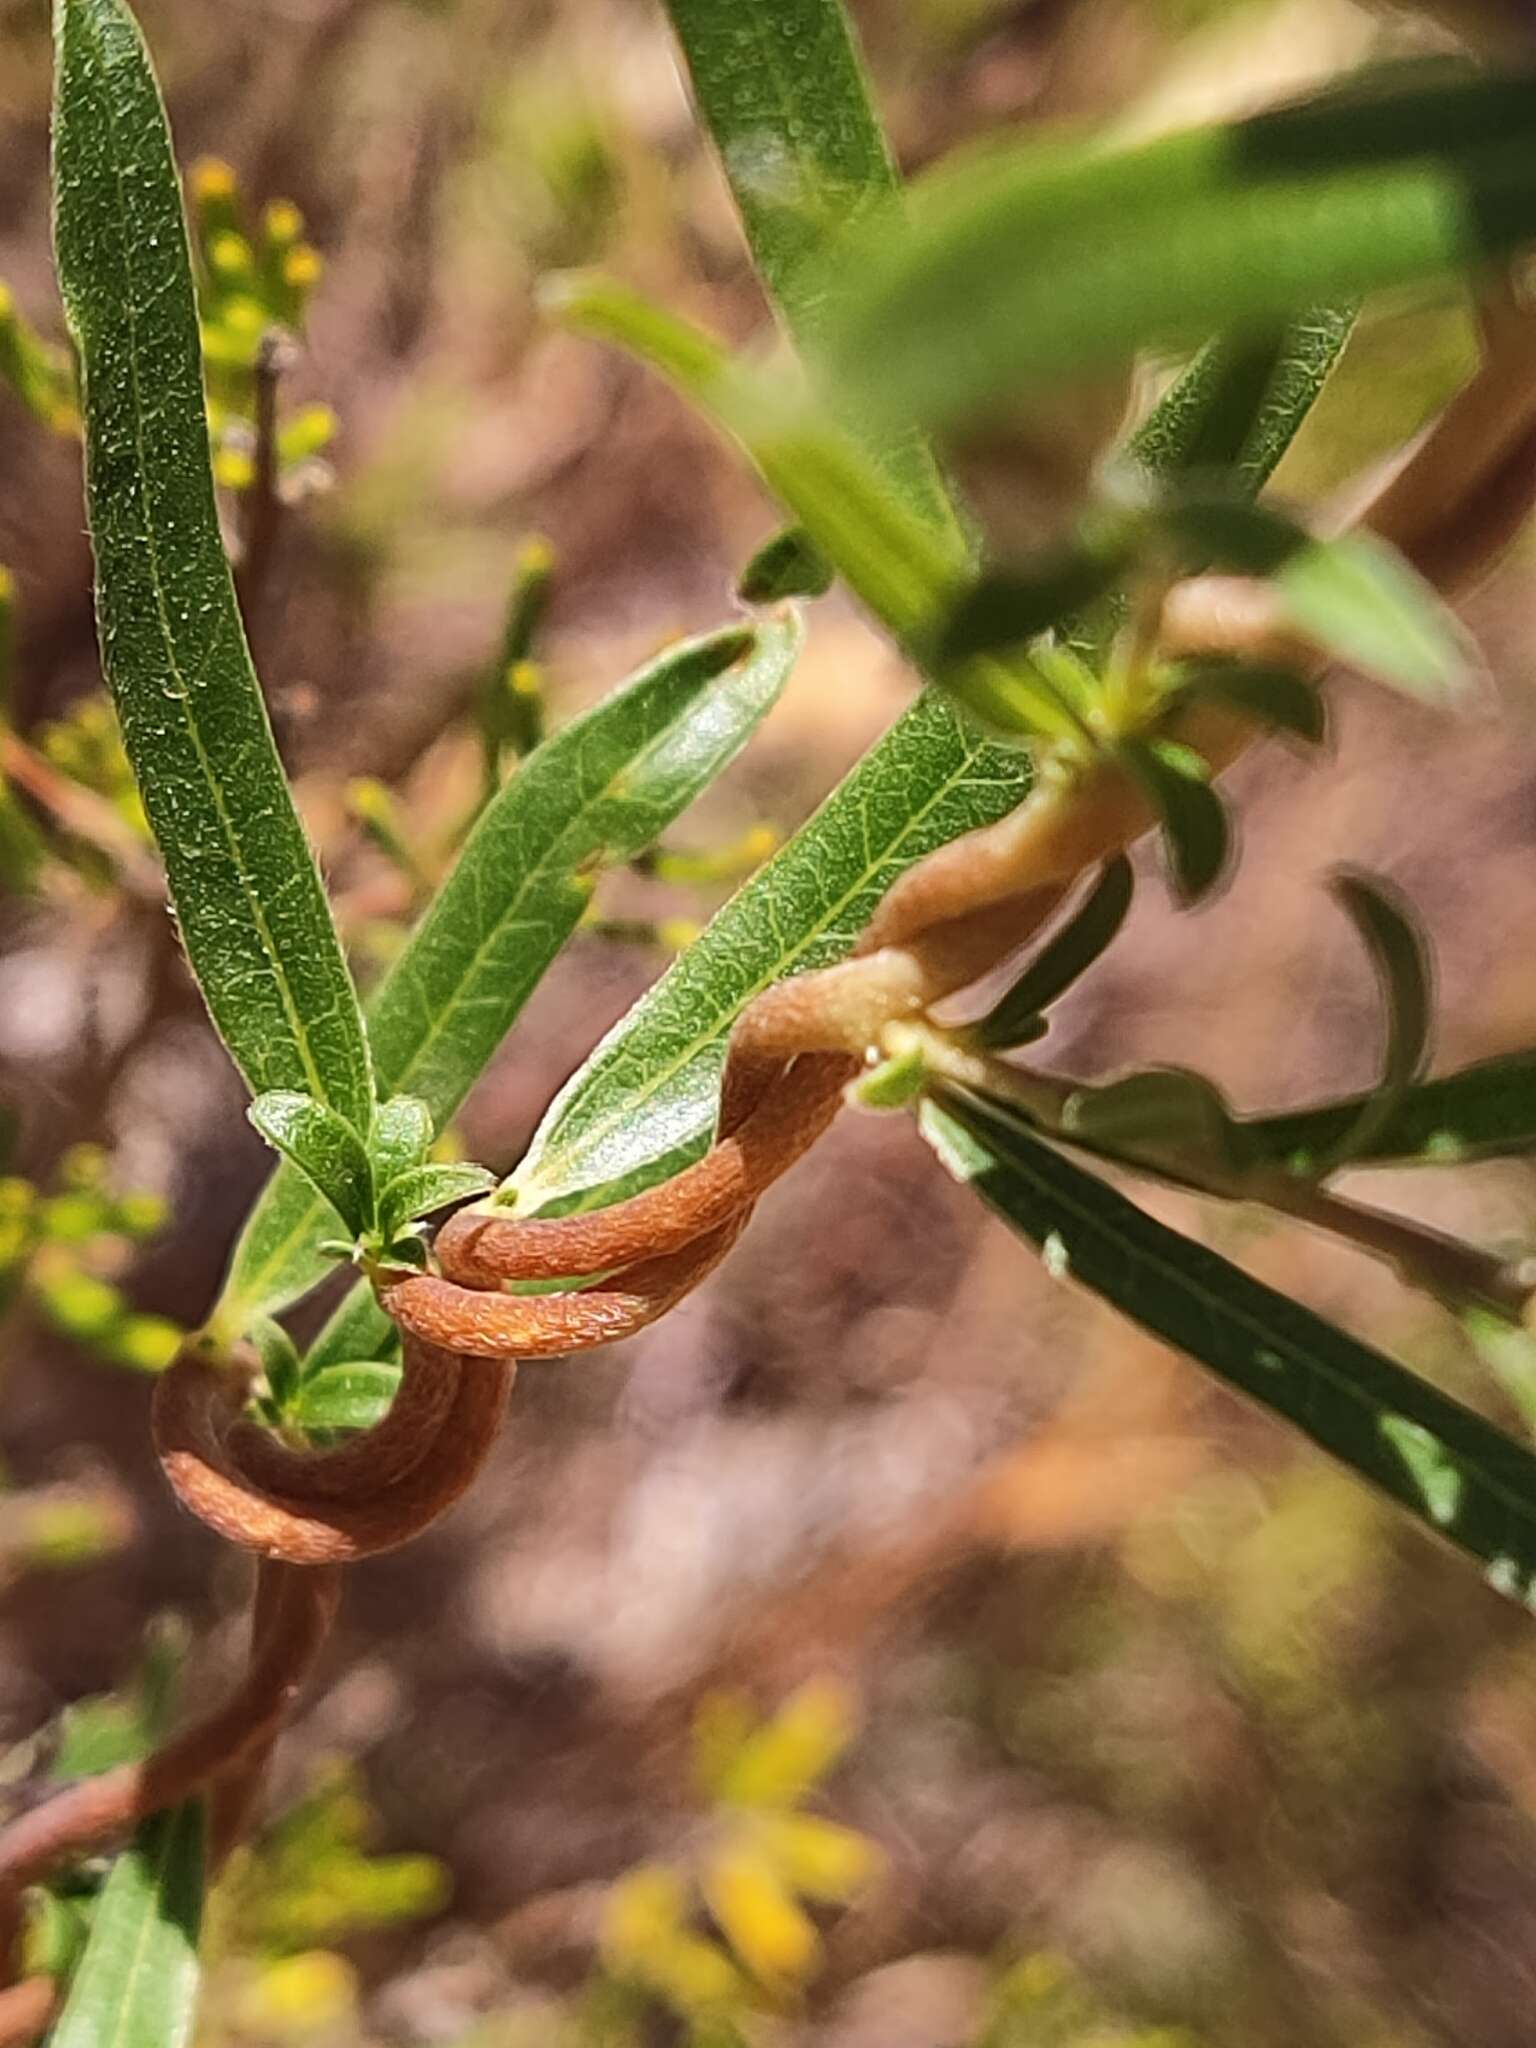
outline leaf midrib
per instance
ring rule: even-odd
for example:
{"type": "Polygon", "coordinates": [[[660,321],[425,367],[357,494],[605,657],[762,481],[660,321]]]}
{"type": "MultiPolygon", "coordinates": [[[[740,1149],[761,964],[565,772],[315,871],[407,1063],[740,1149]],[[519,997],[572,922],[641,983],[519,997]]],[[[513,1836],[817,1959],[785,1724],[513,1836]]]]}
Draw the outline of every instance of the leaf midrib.
{"type": "MultiPolygon", "coordinates": [[[[1328,1364],[1325,1357],[1303,1350],[1291,1335],[1254,1319],[1253,1315],[1210,1291],[1183,1267],[1171,1262],[1151,1246],[1122,1233],[1080,1199],[1037,1171],[1025,1156],[1012,1148],[1003,1149],[988,1138],[975,1139],[1055,1206],[1064,1209],[1104,1243],[1154,1271],[1163,1282],[1184,1295],[1213,1323],[1221,1319],[1257,1340],[1258,1350],[1287,1352],[1295,1369],[1344,1395],[1353,1409],[1367,1414],[1374,1432],[1379,1412],[1401,1412],[1384,1398],[1375,1401],[1345,1372],[1328,1364]]],[[[1536,1506],[1511,1489],[1471,1452],[1445,1445],[1477,1475],[1478,1482],[1518,1524],[1536,1528],[1536,1506]]],[[[1389,1359],[1373,1361],[1399,1372],[1389,1359]]],[[[963,1130],[969,1128],[963,1120],[955,1119],[963,1130]]]]}
{"type": "MultiPolygon", "coordinates": [[[[450,999],[439,1006],[427,1032],[408,1057],[398,1075],[382,1083],[390,1093],[408,1093],[411,1082],[447,1026],[450,1008],[478,973],[487,954],[519,920],[527,894],[550,878],[559,880],[560,850],[579,831],[592,812],[611,800],[616,784],[672,736],[684,713],[660,730],[639,754],[625,761],[593,796],[568,821],[523,878],[504,915],[477,946],[450,999]]],[[[317,1199],[311,1201],[293,1228],[259,1270],[262,1275],[279,1269],[313,1232],[314,1220],[330,1206],[317,1199]]],[[[709,689],[731,671],[727,668],[710,677],[703,687],[709,689]]],[[[743,660],[755,660],[762,652],[761,642],[743,660]]],[[[697,699],[690,699],[689,710],[697,699]]]]}
{"type": "MultiPolygon", "coordinates": [[[[151,585],[167,665],[180,690],[173,701],[200,768],[265,956],[269,963],[294,1044],[313,1094],[337,1110],[317,1066],[259,895],[247,867],[243,849],[192,710],[192,685],[179,662],[170,621],[144,436],[144,407],[140,368],[139,319],[132,271],[127,259],[129,217],[125,196],[119,126],[109,85],[110,67],[103,56],[98,67],[102,109],[112,148],[112,186],[115,198],[119,269],[126,286],[123,301],[129,333],[129,375],[136,468],[145,517],[142,537],[148,553],[151,585]]],[[[209,660],[218,652],[228,628],[227,612],[218,621],[209,660]]],[[[90,369],[82,367],[82,384],[92,381],[90,369]]]]}
{"type": "MultiPolygon", "coordinates": [[[[954,774],[938,786],[921,809],[908,815],[900,834],[890,841],[879,860],[869,861],[859,876],[804,934],[798,944],[780,955],[775,965],[759,977],[739,997],[716,1012],[708,1029],[701,1032],[669,1062],[656,1070],[646,1087],[625,1097],[624,1105],[581,1129],[579,1137],[584,1150],[602,1142],[616,1126],[635,1115],[721,1036],[722,1031],[755,997],[784,977],[787,966],[802,956],[834,924],[879,869],[898,856],[902,845],[966,776],[982,750],[972,746],[954,774]]],[[[868,843],[868,805],[862,807],[861,823],[868,843]]],[[[524,1187],[537,1188],[539,1177],[536,1172],[524,1187]]]]}

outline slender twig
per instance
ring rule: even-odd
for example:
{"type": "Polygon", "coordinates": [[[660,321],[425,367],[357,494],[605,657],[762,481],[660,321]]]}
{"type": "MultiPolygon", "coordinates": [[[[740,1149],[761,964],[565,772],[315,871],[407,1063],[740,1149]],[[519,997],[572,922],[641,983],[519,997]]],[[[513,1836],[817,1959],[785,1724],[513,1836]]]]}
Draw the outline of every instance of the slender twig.
{"type": "Polygon", "coordinates": [[[318,1656],[334,1618],[340,1583],[337,1573],[268,1565],[264,1570],[281,1574],[277,1612],[260,1640],[245,1679],[226,1703],[147,1758],[77,1781],[12,1823],[0,1836],[0,1899],[10,1899],[62,1860],[118,1836],[143,1818],[196,1794],[209,1779],[238,1764],[247,1753],[265,1743],[279,1725],[318,1656]]]}
{"type": "MultiPolygon", "coordinates": [[[[1134,1174],[1148,1175],[1217,1200],[1257,1204],[1330,1234],[1389,1262],[1403,1280],[1459,1311],[1478,1306],[1519,1325],[1533,1293],[1519,1261],[1505,1260],[1413,1220],[1352,1201],[1292,1173],[1149,1151],[1119,1153],[1108,1145],[1085,1148],[1134,1174]]],[[[967,1047],[936,1026],[895,1026],[884,1035],[883,1049],[892,1056],[915,1051],[928,1070],[973,1091],[1013,1105],[1039,1127],[1042,1135],[1076,1146],[1084,1142],[1062,1127],[1069,1102],[1089,1091],[1072,1079],[1016,1066],[967,1047]]]]}
{"type": "Polygon", "coordinates": [[[1276,1175],[1272,1181],[1254,1181],[1250,1198],[1386,1260],[1406,1283],[1429,1294],[1456,1312],[1478,1307],[1519,1326],[1533,1294],[1530,1282],[1522,1277],[1521,1262],[1505,1260],[1413,1220],[1343,1198],[1322,1187],[1285,1175],[1276,1175]]]}
{"type": "Polygon", "coordinates": [[[236,584],[249,629],[260,602],[273,557],[283,511],[280,476],[278,420],[280,381],[295,359],[294,339],[283,328],[271,328],[261,337],[253,366],[255,439],[252,481],[242,500],[241,547],[236,584]]]}

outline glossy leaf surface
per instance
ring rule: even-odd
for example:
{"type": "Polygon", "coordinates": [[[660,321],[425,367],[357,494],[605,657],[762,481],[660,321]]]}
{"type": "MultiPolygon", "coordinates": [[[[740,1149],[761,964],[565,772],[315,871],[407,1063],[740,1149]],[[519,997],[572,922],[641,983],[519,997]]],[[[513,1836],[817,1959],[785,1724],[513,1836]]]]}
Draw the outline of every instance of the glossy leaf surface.
{"type": "Polygon", "coordinates": [[[271,1091],[258,1096],[249,1107],[248,1118],[270,1145],[280,1152],[337,1213],[354,1237],[367,1229],[373,1215],[373,1178],[367,1152],[353,1128],[333,1111],[306,1096],[286,1091],[271,1091]]]}
{"type": "MultiPolygon", "coordinates": [[[[757,274],[790,334],[802,347],[821,330],[837,285],[822,260],[829,243],[858,223],[898,207],[899,181],[870,94],[846,9],[836,0],[665,0],[687,66],[699,113],[715,144],[742,219],[757,274]]],[[[911,511],[932,525],[954,529],[955,514],[933,456],[919,435],[909,430],[861,433],[856,420],[849,423],[911,511]]]]}

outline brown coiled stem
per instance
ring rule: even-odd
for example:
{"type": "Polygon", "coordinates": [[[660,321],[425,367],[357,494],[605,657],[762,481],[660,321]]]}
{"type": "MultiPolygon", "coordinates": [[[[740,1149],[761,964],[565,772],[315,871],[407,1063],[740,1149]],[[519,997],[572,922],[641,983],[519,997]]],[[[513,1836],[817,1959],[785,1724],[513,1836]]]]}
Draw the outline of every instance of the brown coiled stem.
{"type": "Polygon", "coordinates": [[[407,1337],[405,1376],[429,1380],[444,1406],[440,1428],[423,1445],[422,1455],[389,1485],[375,1487],[365,1467],[354,1466],[351,1486],[344,1492],[274,1492],[242,1468],[237,1452],[244,1435],[236,1427],[245,1392],[237,1377],[190,1352],[182,1355],[158,1382],[154,1407],[155,1440],[165,1474],[182,1503],[233,1544],[293,1565],[317,1566],[351,1563],[408,1542],[460,1496],[485,1460],[495,1436],[514,1369],[510,1359],[469,1366],[461,1356],[407,1337]]]}
{"type": "Polygon", "coordinates": [[[63,1860],[116,1838],[145,1817],[197,1794],[207,1782],[270,1741],[323,1646],[337,1607],[340,1581],[336,1572],[264,1566],[273,1575],[270,1614],[243,1682],[222,1706],[145,1759],[78,1781],[12,1823],[0,1837],[0,1896],[11,1897],[63,1860]]]}
{"type": "Polygon", "coordinates": [[[52,2020],[59,1998],[59,1989],[52,1977],[36,1976],[21,1981],[0,1993],[0,2048],[24,2048],[39,2037],[52,2020]]]}

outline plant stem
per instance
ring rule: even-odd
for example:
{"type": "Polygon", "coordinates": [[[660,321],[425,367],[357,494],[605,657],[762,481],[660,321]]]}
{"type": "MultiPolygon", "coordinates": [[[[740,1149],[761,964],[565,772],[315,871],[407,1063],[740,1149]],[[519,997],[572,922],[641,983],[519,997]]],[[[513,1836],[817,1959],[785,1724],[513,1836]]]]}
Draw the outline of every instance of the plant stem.
{"type": "Polygon", "coordinates": [[[1428,1293],[1457,1313],[1477,1306],[1518,1327],[1533,1293],[1520,1261],[1508,1261],[1410,1219],[1350,1201],[1323,1188],[1285,1175],[1249,1187],[1247,1197],[1386,1259],[1406,1283],[1428,1293]]]}

